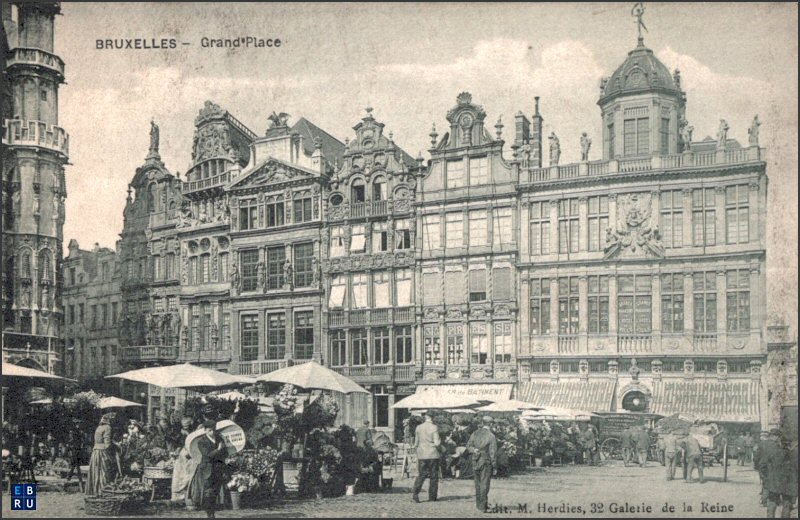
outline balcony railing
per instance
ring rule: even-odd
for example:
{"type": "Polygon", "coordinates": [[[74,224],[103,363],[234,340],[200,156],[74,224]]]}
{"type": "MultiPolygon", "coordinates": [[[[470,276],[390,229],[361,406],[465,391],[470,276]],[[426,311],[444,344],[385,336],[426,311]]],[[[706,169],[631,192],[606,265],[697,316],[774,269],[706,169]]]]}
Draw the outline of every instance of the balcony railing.
{"type": "Polygon", "coordinates": [[[559,335],[558,340],[558,353],[578,353],[579,348],[578,343],[578,335],[559,335]]]}
{"type": "Polygon", "coordinates": [[[2,142],[6,145],[13,146],[33,146],[50,150],[60,154],[66,157],[69,155],[69,137],[65,130],[55,125],[51,125],[41,121],[14,119],[5,119],[6,132],[2,142]]]}
{"type": "Polygon", "coordinates": [[[643,353],[652,352],[652,337],[648,334],[640,334],[636,335],[618,335],[618,348],[619,352],[632,353],[643,353]]]}
{"type": "Polygon", "coordinates": [[[400,307],[402,308],[359,310],[337,310],[328,312],[328,323],[330,327],[355,326],[378,325],[384,325],[394,323],[410,323],[415,321],[414,307],[400,307]]]}
{"type": "Polygon", "coordinates": [[[369,366],[355,366],[333,367],[331,369],[342,375],[353,378],[356,380],[362,379],[379,380],[383,381],[387,380],[391,380],[394,372],[394,379],[400,381],[413,381],[415,378],[415,369],[414,365],[371,365],[369,366]]]}
{"type": "Polygon", "coordinates": [[[705,167],[719,165],[740,164],[765,160],[765,150],[754,146],[753,147],[730,150],[721,150],[705,152],[687,152],[682,154],[629,157],[605,161],[582,162],[548,167],[532,168],[528,170],[528,182],[533,183],[564,179],[598,176],[610,174],[629,173],[656,170],[665,170],[678,168],[705,167]]]}
{"type": "Polygon", "coordinates": [[[27,65],[32,65],[45,68],[55,72],[63,78],[65,68],[63,60],[59,57],[55,55],[40,49],[28,48],[16,48],[12,50],[7,62],[7,69],[13,66],[22,64],[27,65]]]}
{"type": "Polygon", "coordinates": [[[359,218],[371,216],[378,216],[408,212],[411,207],[411,201],[406,199],[371,201],[352,203],[344,203],[337,206],[330,206],[328,210],[329,219],[338,220],[349,218],[359,218]]]}
{"type": "Polygon", "coordinates": [[[713,352],[717,350],[717,333],[695,333],[693,340],[693,350],[697,352],[713,352]]]}
{"type": "MultiPolygon", "coordinates": [[[[284,359],[278,360],[265,360],[243,361],[239,361],[236,366],[238,375],[256,375],[265,374],[288,366],[288,360],[284,359]]],[[[311,360],[307,360],[298,359],[296,360],[292,360],[295,365],[306,363],[311,360]]]]}
{"type": "Polygon", "coordinates": [[[183,183],[183,193],[187,193],[191,192],[225,185],[230,181],[231,171],[227,171],[216,175],[215,176],[183,183]]]}
{"type": "Polygon", "coordinates": [[[133,363],[142,362],[140,363],[149,362],[172,361],[177,360],[178,354],[178,348],[175,346],[153,345],[145,345],[143,346],[130,346],[122,347],[121,352],[122,361],[133,363]]]}

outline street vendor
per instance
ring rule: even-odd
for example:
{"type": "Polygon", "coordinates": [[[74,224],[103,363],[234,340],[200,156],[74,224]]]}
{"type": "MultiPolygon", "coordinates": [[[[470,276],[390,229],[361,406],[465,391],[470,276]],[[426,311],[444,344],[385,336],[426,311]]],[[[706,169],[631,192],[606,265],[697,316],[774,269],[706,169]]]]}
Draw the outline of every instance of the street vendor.
{"type": "MultiPolygon", "coordinates": [[[[171,488],[171,500],[174,502],[184,502],[189,510],[194,507],[187,495],[188,488],[200,461],[191,457],[186,447],[182,446],[179,451],[177,458],[174,465],[171,488]]],[[[181,438],[184,443],[186,438],[193,430],[194,421],[191,417],[183,417],[181,420],[181,438]]],[[[198,425],[197,430],[201,429],[203,425],[198,425]]]]}
{"type": "Polygon", "coordinates": [[[100,496],[104,487],[108,484],[113,482],[119,470],[119,461],[117,457],[116,447],[112,442],[112,436],[111,423],[114,416],[113,412],[103,415],[97,428],[95,431],[93,451],[91,456],[86,490],[86,494],[92,496],[100,496]]]}
{"type": "Polygon", "coordinates": [[[224,442],[216,433],[216,421],[207,419],[203,423],[205,434],[197,440],[197,448],[201,455],[197,468],[189,486],[189,497],[193,502],[195,507],[205,509],[208,518],[215,518],[215,514],[218,496],[224,482],[225,457],[227,452],[224,442]]]}

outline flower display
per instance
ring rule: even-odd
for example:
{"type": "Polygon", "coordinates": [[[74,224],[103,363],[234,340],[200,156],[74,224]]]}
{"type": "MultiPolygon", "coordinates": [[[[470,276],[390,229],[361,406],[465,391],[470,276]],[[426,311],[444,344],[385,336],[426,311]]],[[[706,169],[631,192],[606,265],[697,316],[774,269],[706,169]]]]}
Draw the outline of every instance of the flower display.
{"type": "Polygon", "coordinates": [[[237,472],[232,475],[231,478],[227,484],[227,488],[232,491],[243,493],[253,490],[259,483],[258,479],[253,475],[246,473],[237,472]]]}

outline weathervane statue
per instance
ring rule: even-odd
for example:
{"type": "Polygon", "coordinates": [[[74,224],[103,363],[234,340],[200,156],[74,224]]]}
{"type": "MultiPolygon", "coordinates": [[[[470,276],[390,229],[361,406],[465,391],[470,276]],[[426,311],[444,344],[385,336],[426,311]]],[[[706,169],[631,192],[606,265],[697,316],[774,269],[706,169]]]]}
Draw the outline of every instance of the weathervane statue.
{"type": "Polygon", "coordinates": [[[637,20],[638,38],[639,43],[643,45],[642,28],[644,28],[646,32],[649,32],[642,19],[643,15],[645,11],[645,8],[642,2],[637,2],[633,7],[631,13],[637,20]]]}

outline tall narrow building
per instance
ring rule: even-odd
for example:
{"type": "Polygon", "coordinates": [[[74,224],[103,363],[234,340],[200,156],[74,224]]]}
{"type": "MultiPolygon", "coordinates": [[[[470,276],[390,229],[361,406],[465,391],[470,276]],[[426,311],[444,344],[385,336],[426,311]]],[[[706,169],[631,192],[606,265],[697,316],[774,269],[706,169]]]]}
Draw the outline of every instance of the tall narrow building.
{"type": "Polygon", "coordinates": [[[58,122],[58,87],[64,80],[64,63],[54,52],[54,17],[61,11],[58,3],[27,3],[3,4],[3,92],[2,176],[3,200],[2,224],[3,242],[3,320],[2,347],[4,360],[51,372],[60,372],[62,368],[61,326],[63,322],[61,264],[66,189],[64,167],[68,160],[68,135],[58,122]]]}

